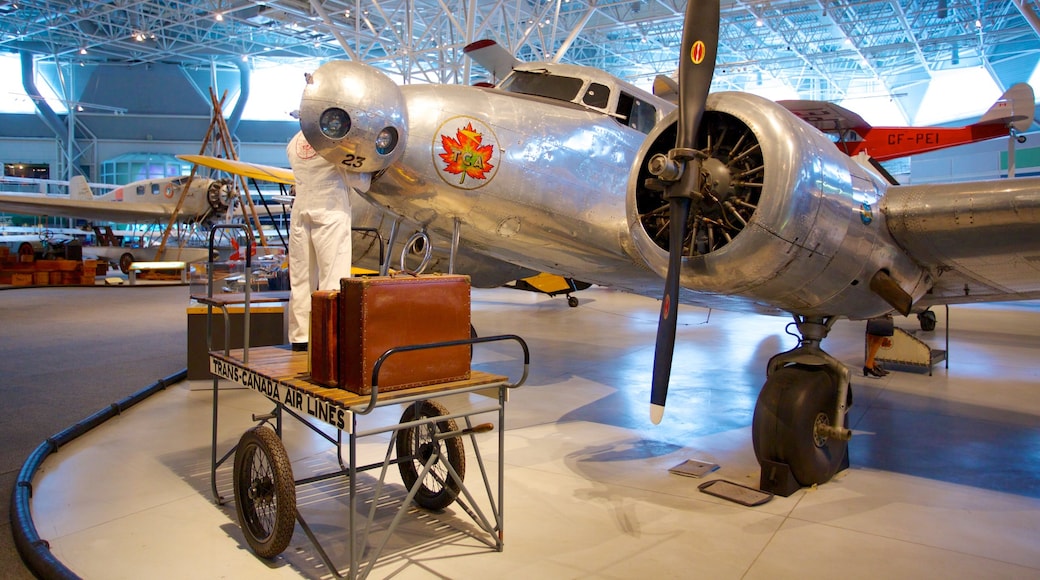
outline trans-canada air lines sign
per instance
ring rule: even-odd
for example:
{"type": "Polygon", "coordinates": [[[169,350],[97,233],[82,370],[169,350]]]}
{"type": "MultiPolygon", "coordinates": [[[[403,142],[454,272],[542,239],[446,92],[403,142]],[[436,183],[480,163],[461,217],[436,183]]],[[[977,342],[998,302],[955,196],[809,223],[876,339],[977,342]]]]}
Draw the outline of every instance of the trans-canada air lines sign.
{"type": "Polygon", "coordinates": [[[450,119],[443,123],[435,134],[433,146],[434,162],[440,177],[448,184],[454,187],[464,189],[476,189],[488,184],[494,177],[499,166],[500,149],[497,139],[490,127],[479,120],[471,117],[459,116],[450,119]]]}

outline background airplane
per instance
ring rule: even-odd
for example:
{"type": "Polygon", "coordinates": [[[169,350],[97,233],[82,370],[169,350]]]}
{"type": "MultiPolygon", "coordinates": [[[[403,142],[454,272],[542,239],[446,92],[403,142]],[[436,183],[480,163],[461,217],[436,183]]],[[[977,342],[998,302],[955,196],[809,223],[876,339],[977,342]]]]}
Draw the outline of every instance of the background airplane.
{"type": "MultiPolygon", "coordinates": [[[[1016,136],[1028,130],[1035,119],[1035,98],[1033,89],[1027,84],[1019,82],[1006,91],[976,123],[959,127],[873,127],[858,114],[834,103],[806,100],[783,100],[778,102],[799,117],[824,132],[834,136],[836,147],[851,156],[865,153],[879,162],[1009,135],[1016,136]]],[[[1025,137],[1019,137],[1021,143],[1025,137]]]]}
{"type": "MultiPolygon", "coordinates": [[[[0,192],[0,211],[21,215],[40,215],[86,219],[91,221],[125,223],[166,221],[173,215],[187,177],[171,177],[138,181],[122,186],[115,186],[100,195],[95,195],[91,187],[82,176],[76,176],[67,182],[68,196],[18,192],[0,192]]],[[[227,184],[207,179],[195,179],[186,193],[180,214],[181,221],[195,221],[207,215],[219,205],[222,190],[227,184]]]]}
{"type": "MultiPolygon", "coordinates": [[[[67,196],[25,192],[0,192],[0,212],[22,215],[76,218],[98,223],[141,224],[152,224],[157,228],[166,227],[176,213],[179,224],[196,224],[227,210],[228,182],[209,179],[194,178],[186,192],[184,186],[188,180],[187,176],[159,178],[138,181],[122,186],[102,186],[108,191],[96,196],[91,186],[82,176],[76,176],[67,182],[48,180],[47,186],[63,185],[69,190],[67,196]]],[[[106,259],[115,264],[126,274],[134,261],[155,260],[158,247],[146,244],[120,245],[110,236],[98,236],[97,244],[86,249],[87,254],[106,259]]],[[[204,248],[178,247],[174,244],[163,258],[192,262],[208,259],[208,251],[204,248]]],[[[9,178],[4,178],[7,182],[24,188],[26,180],[18,180],[17,184],[9,178]]]]}
{"type": "Polygon", "coordinates": [[[787,495],[799,486],[826,482],[846,464],[851,371],[820,347],[837,318],[865,319],[944,303],[1040,298],[1040,179],[1024,179],[917,186],[892,186],[871,166],[838,150],[829,137],[774,102],[737,91],[707,95],[717,35],[718,2],[689,2],[679,74],[679,106],[597,70],[548,62],[517,64],[495,88],[448,85],[397,85],[377,69],[355,62],[327,62],[310,75],[301,102],[300,125],[309,142],[328,160],[374,176],[366,198],[392,214],[404,217],[493,261],[651,295],[665,291],[651,394],[653,418],[659,420],[668,387],[677,302],[791,315],[801,339],[799,346],[771,359],[751,430],[763,488],[787,495]]]}

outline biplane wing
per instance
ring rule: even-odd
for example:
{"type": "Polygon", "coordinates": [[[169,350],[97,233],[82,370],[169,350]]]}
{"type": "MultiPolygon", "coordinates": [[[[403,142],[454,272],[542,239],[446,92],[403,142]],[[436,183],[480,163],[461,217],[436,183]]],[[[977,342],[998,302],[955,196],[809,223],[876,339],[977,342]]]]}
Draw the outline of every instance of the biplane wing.
{"type": "Polygon", "coordinates": [[[293,185],[295,182],[293,172],[289,169],[242,161],[203,155],[176,155],[179,159],[212,169],[253,179],[288,185],[293,185]]]}

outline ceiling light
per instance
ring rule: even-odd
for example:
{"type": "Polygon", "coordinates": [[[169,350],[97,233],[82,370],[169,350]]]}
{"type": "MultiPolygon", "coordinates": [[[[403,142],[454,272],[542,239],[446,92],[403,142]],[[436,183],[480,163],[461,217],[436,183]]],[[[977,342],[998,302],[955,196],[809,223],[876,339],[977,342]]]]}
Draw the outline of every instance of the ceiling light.
{"type": "Polygon", "coordinates": [[[79,54],[84,55],[88,54],[87,53],[87,49],[85,47],[81,47],[80,51],[79,49],[79,54]]]}
{"type": "Polygon", "coordinates": [[[219,22],[223,22],[224,18],[223,14],[220,12],[216,12],[214,16],[215,20],[219,22]]]}

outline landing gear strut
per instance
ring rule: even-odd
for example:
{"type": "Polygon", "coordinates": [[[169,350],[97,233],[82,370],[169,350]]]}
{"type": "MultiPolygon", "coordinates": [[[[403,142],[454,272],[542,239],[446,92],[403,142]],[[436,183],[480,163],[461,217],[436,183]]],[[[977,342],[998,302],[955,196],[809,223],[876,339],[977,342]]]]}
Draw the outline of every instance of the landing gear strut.
{"type": "Polygon", "coordinates": [[[829,481],[838,471],[848,467],[848,442],[852,433],[847,427],[847,412],[851,402],[850,373],[847,367],[819,347],[837,318],[831,317],[803,317],[795,315],[795,322],[802,340],[796,348],[773,357],[768,364],[767,379],[756,404],[752,428],[753,445],[761,468],[760,489],[787,497],[799,488],[829,481]]]}

